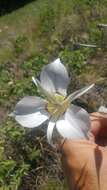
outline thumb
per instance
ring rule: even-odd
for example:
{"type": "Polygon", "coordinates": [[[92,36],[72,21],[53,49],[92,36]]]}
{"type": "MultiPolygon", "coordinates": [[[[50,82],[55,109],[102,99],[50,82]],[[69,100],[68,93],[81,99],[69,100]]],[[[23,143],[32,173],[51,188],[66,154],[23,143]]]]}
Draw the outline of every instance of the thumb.
{"type": "MultiPolygon", "coordinates": [[[[92,173],[90,172],[91,170],[93,171],[91,176],[93,175],[97,176],[96,175],[94,156],[94,151],[97,145],[94,143],[87,140],[75,140],[75,141],[70,140],[66,140],[63,145],[62,150],[62,164],[65,175],[66,178],[69,185],[70,189],[72,188],[75,189],[75,187],[80,188],[81,186],[84,182],[85,176],[87,176],[87,180],[86,189],[88,190],[89,180],[90,182],[90,176],[87,175],[87,172],[92,173]]],[[[97,185],[97,182],[92,182],[97,185]]],[[[82,190],[82,188],[80,189],[82,190]]]]}

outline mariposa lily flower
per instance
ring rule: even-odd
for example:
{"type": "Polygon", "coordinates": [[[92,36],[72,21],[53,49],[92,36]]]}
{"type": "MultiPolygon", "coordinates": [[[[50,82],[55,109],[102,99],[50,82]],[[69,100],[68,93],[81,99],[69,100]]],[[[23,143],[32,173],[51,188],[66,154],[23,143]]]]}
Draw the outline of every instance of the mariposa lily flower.
{"type": "Polygon", "coordinates": [[[32,79],[34,83],[37,87],[38,89],[45,98],[46,99],[40,98],[42,97],[32,96],[25,97],[20,101],[18,102],[14,111],[13,114],[17,122],[24,127],[32,128],[37,127],[38,127],[42,124],[47,121],[48,122],[47,137],[49,143],[52,144],[52,142],[53,132],[55,128],[62,137],[70,139],[69,138],[73,139],[84,138],[86,137],[90,126],[90,122],[89,115],[86,110],[82,108],[72,104],[72,100],[73,101],[78,98],[89,90],[95,85],[93,84],[91,85],[76,91],[73,93],[67,96],[67,88],[70,81],[70,79],[68,75],[68,73],[65,67],[61,62],[59,58],[53,62],[47,65],[43,68],[41,73],[40,76],[40,80],[36,79],[33,76],[32,79]]]}

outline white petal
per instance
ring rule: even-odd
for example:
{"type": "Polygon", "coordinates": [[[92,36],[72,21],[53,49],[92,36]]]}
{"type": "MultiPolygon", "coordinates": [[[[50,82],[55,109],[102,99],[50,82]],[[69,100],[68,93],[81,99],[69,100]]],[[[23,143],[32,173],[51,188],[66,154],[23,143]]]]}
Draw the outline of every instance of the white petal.
{"type": "Polygon", "coordinates": [[[31,128],[37,127],[43,123],[48,119],[49,119],[49,115],[45,110],[41,110],[36,112],[35,113],[23,115],[16,115],[15,118],[18,123],[24,127],[31,128]]]}
{"type": "Polygon", "coordinates": [[[85,138],[87,137],[87,133],[90,127],[90,122],[89,115],[85,110],[80,107],[73,105],[71,105],[71,108],[69,108],[63,117],[63,119],[61,119],[58,121],[57,121],[56,125],[57,129],[62,136],[67,138],[76,139],[81,138],[85,138]]]}
{"type": "Polygon", "coordinates": [[[63,138],[72,139],[84,138],[84,135],[81,133],[75,128],[74,127],[73,125],[66,120],[65,121],[63,117],[63,120],[61,117],[61,119],[57,121],[56,126],[57,129],[59,133],[63,138]]]}
{"type": "Polygon", "coordinates": [[[32,78],[33,82],[34,82],[38,89],[47,99],[48,100],[51,102],[55,103],[56,102],[57,104],[56,99],[52,93],[53,92],[49,92],[44,88],[46,87],[43,87],[39,80],[33,77],[32,78]]]}
{"type": "Polygon", "coordinates": [[[84,94],[89,90],[94,87],[94,84],[87,86],[81,89],[76,91],[67,97],[71,100],[72,101],[73,101],[78,98],[84,94]]]}
{"type": "Polygon", "coordinates": [[[38,87],[37,81],[36,81],[35,77],[32,77],[32,82],[38,87]]]}
{"type": "Polygon", "coordinates": [[[71,108],[68,108],[65,114],[65,119],[72,123],[74,126],[74,127],[83,131],[86,136],[87,134],[87,133],[90,128],[90,118],[88,112],[84,109],[78,106],[72,104],[70,107],[71,108]]]}
{"type": "Polygon", "coordinates": [[[100,112],[107,113],[107,108],[104,106],[100,106],[98,110],[98,112],[100,112]]]}
{"type": "Polygon", "coordinates": [[[53,130],[55,126],[55,122],[50,120],[49,125],[48,123],[47,136],[48,143],[52,145],[52,140],[53,130]]]}
{"type": "Polygon", "coordinates": [[[15,108],[14,114],[17,115],[23,115],[30,114],[35,112],[39,109],[40,111],[40,109],[44,109],[46,105],[46,101],[39,97],[33,96],[28,96],[23,98],[17,103],[17,104],[15,108]]]}
{"type": "Polygon", "coordinates": [[[57,59],[53,62],[44,67],[41,73],[40,78],[41,82],[43,87],[50,92],[57,93],[59,93],[65,96],[66,96],[66,92],[69,82],[69,77],[67,71],[65,67],[61,62],[59,58],[57,59]]]}

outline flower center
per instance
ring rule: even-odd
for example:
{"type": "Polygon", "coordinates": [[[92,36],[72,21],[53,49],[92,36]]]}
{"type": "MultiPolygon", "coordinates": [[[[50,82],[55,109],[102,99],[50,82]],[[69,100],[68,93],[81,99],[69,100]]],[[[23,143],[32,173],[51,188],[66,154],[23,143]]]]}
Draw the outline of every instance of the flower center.
{"type": "Polygon", "coordinates": [[[53,114],[55,111],[56,110],[60,107],[61,103],[64,101],[65,97],[61,95],[57,94],[55,94],[55,100],[59,103],[54,102],[56,103],[48,102],[47,107],[48,112],[51,114],[53,114]]]}
{"type": "Polygon", "coordinates": [[[54,103],[48,102],[47,107],[48,112],[56,119],[57,119],[66,111],[70,104],[70,103],[69,99],[66,98],[65,100],[65,97],[58,94],[55,95],[56,102],[54,103]],[[59,103],[56,103],[57,102],[59,103]]]}

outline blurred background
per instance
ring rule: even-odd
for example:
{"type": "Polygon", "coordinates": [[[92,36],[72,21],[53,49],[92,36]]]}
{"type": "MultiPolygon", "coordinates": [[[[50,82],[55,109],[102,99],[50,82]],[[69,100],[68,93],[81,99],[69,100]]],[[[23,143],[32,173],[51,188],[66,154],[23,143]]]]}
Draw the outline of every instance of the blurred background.
{"type": "Polygon", "coordinates": [[[62,61],[66,66],[71,76],[71,82],[69,88],[69,92],[85,86],[95,82],[96,86],[90,93],[86,94],[75,102],[74,103],[82,106],[90,112],[97,111],[100,105],[106,106],[107,102],[107,31],[107,0],[32,0],[0,0],[0,190],[67,190],[66,184],[63,173],[61,169],[61,164],[58,156],[47,143],[46,137],[38,131],[21,128],[15,121],[8,117],[8,114],[14,109],[16,102],[26,95],[34,95],[38,94],[37,90],[31,81],[31,77],[40,73],[42,67],[56,58],[60,57],[62,61]]]}

